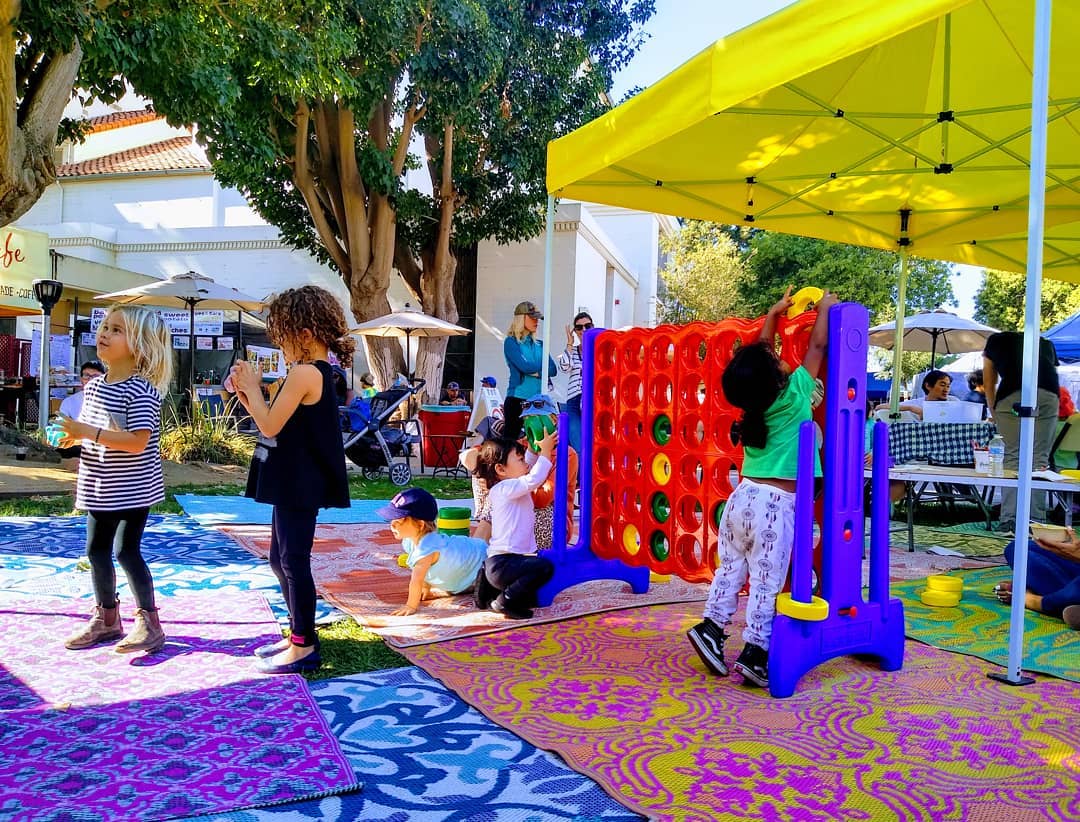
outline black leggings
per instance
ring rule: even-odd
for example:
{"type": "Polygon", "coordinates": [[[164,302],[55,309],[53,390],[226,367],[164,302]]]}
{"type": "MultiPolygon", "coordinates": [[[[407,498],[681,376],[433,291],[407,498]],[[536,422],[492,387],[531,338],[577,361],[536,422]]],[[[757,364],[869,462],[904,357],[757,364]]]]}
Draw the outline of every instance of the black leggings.
{"type": "Polygon", "coordinates": [[[316,523],[317,510],[295,509],[275,505],[273,509],[271,540],[269,558],[270,565],[279,582],[290,616],[291,642],[296,645],[305,647],[317,644],[315,625],[316,593],[311,570],[311,556],[316,523]]]}
{"type": "Polygon", "coordinates": [[[522,413],[525,400],[517,397],[507,396],[503,403],[504,429],[506,437],[510,439],[516,440],[520,438],[522,433],[522,413]]]}
{"type": "Polygon", "coordinates": [[[98,606],[111,609],[117,605],[116,576],[113,560],[114,547],[116,559],[124,572],[138,608],[147,611],[156,611],[152,576],[140,550],[140,545],[150,509],[145,507],[118,511],[87,512],[87,556],[91,566],[94,591],[98,606]]]}
{"type": "Polygon", "coordinates": [[[503,553],[486,558],[484,565],[485,575],[491,586],[499,590],[503,598],[523,607],[531,608],[536,606],[538,590],[552,578],[555,569],[553,563],[545,557],[503,553]]]}

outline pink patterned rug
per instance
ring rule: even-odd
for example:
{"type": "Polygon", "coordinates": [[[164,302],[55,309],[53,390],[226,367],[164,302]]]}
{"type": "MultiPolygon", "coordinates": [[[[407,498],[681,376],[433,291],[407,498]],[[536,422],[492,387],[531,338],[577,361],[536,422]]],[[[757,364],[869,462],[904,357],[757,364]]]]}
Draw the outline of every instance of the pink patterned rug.
{"type": "MultiPolygon", "coordinates": [[[[0,607],[0,634],[9,638],[0,666],[0,711],[50,706],[62,708],[124,702],[136,697],[144,699],[216,687],[262,676],[254,669],[253,649],[282,636],[262,594],[241,592],[224,594],[192,594],[158,598],[159,611],[168,640],[162,650],[153,654],[117,654],[110,644],[79,651],[65,650],[63,641],[90,617],[86,600],[32,597],[0,607]]],[[[133,606],[121,602],[121,615],[129,627],[133,606]]]]}
{"type": "MultiPolygon", "coordinates": [[[[537,609],[533,620],[508,620],[495,613],[475,609],[471,596],[457,596],[425,602],[419,612],[409,617],[391,617],[391,612],[406,603],[410,572],[396,563],[401,549],[385,525],[318,525],[311,565],[318,589],[323,597],[398,648],[444,641],[461,637],[503,631],[532,624],[542,624],[600,612],[671,602],[700,601],[707,597],[708,585],[688,583],[676,578],[653,584],[645,595],[634,594],[624,582],[605,580],[581,584],[559,594],[551,606],[537,609]]],[[[221,529],[246,549],[265,558],[269,548],[269,528],[265,526],[230,526],[221,529]]]]}
{"type": "MultiPolygon", "coordinates": [[[[806,674],[792,698],[774,701],[764,690],[744,686],[736,673],[726,679],[710,676],[686,640],[685,631],[700,619],[701,605],[694,602],[611,612],[570,621],[407,649],[405,655],[491,718],[537,746],[559,753],[571,766],[598,781],[615,798],[652,819],[709,822],[716,820],[943,820],[1074,820],[1080,818],[1080,693],[1077,684],[1040,676],[1032,687],[1012,688],[987,679],[986,673],[998,667],[909,641],[903,670],[884,674],[874,664],[841,657],[806,674]]],[[[733,658],[741,647],[739,624],[727,652],[733,658]]]]}

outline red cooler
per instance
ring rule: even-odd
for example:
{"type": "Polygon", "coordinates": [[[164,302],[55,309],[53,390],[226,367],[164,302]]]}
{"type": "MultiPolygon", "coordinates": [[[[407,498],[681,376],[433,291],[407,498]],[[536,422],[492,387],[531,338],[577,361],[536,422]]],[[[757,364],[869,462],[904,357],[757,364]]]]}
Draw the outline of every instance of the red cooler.
{"type": "Polygon", "coordinates": [[[464,445],[471,412],[469,407],[453,406],[425,405],[420,408],[418,415],[422,427],[423,435],[422,447],[424,466],[435,469],[457,469],[458,456],[464,445]]]}

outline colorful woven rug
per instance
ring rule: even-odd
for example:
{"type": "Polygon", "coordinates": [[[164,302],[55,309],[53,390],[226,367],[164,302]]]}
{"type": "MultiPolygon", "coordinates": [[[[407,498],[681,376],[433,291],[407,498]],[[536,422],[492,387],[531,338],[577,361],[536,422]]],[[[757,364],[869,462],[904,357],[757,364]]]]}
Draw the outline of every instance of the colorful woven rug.
{"type": "MultiPolygon", "coordinates": [[[[701,618],[696,602],[620,611],[549,625],[407,649],[404,654],[497,722],[540,747],[559,753],[571,766],[592,777],[626,805],[655,819],[690,820],[932,820],[947,819],[1020,820],[1077,818],[1080,789],[1080,692],[1072,683],[1046,678],[1027,688],[1004,687],[987,678],[987,663],[908,642],[905,669],[889,674],[856,659],[835,659],[806,674],[792,698],[774,701],[764,690],[743,686],[738,675],[720,679],[707,674],[684,633],[701,618]]],[[[728,654],[733,657],[742,645],[733,639],[728,654]]]]}
{"type": "MultiPolygon", "coordinates": [[[[903,599],[907,636],[933,646],[957,653],[970,655],[1005,666],[1008,658],[1010,608],[998,601],[992,591],[997,583],[1012,579],[1011,569],[1004,566],[986,570],[957,572],[964,579],[964,594],[959,606],[946,608],[925,606],[918,595],[925,586],[920,580],[893,585],[893,594],[903,599]]],[[[1061,620],[1028,610],[1025,621],[1023,669],[1080,682],[1080,632],[1069,630],[1061,620]]]]}
{"type": "Polygon", "coordinates": [[[88,707],[29,709],[4,713],[0,727],[0,815],[11,822],[54,820],[164,819],[274,804],[356,790],[360,783],[300,676],[282,676],[209,689],[88,707]]]}
{"type": "MultiPolygon", "coordinates": [[[[177,501],[188,515],[202,525],[213,526],[250,524],[267,525],[271,524],[272,506],[241,496],[201,496],[188,494],[175,496],[177,501]]],[[[361,500],[353,499],[349,509],[326,509],[319,512],[318,521],[324,524],[382,523],[383,519],[376,513],[377,509],[387,504],[386,500],[361,500]]],[[[473,500],[467,499],[441,500],[439,506],[452,506],[472,508],[473,500]]]]}
{"type": "MultiPolygon", "coordinates": [[[[925,550],[933,546],[937,546],[948,549],[969,558],[980,558],[1001,557],[1010,537],[986,531],[985,528],[956,530],[948,528],[914,525],[914,539],[916,550],[925,550]]],[[[907,525],[896,527],[890,528],[890,544],[893,549],[908,550],[907,525]]]]}
{"type": "MultiPolygon", "coordinates": [[[[287,625],[287,614],[277,581],[266,562],[256,559],[219,531],[202,526],[185,516],[152,515],[142,540],[143,554],[150,564],[157,592],[165,597],[191,591],[218,591],[222,592],[259,591],[265,594],[279,622],[287,625]]],[[[0,607],[29,595],[88,599],[91,595],[89,568],[85,560],[85,517],[64,518],[0,518],[0,607]]],[[[321,600],[317,604],[317,622],[324,623],[343,619],[343,614],[321,600]]],[[[122,573],[117,580],[122,601],[130,599],[122,573]]]]}
{"type": "MultiPolygon", "coordinates": [[[[671,602],[705,600],[708,585],[688,583],[677,578],[651,585],[647,594],[634,594],[624,582],[601,580],[578,585],[559,594],[551,606],[537,609],[532,620],[509,620],[496,613],[476,610],[470,596],[457,596],[427,601],[415,615],[395,618],[391,613],[406,603],[410,571],[397,565],[401,547],[385,525],[318,526],[311,565],[318,590],[323,597],[398,648],[552,622],[599,612],[671,602]]],[[[264,557],[269,549],[269,528],[248,526],[222,529],[253,553],[264,557]]]]}
{"type": "Polygon", "coordinates": [[[527,820],[535,822],[562,820],[637,820],[641,818],[619,805],[591,780],[569,769],[558,757],[538,749],[488,720],[418,668],[409,667],[311,683],[312,694],[334,729],[351,764],[365,784],[363,791],[329,798],[200,818],[199,822],[285,822],[289,820],[408,820],[412,822],[450,822],[454,820],[527,820]]]}
{"type": "MultiPolygon", "coordinates": [[[[135,696],[151,698],[220,686],[257,677],[251,652],[260,645],[280,638],[281,634],[262,596],[256,593],[186,595],[179,597],[158,597],[158,605],[167,637],[166,647],[154,654],[117,655],[110,644],[80,651],[67,651],[62,642],[89,618],[90,609],[86,601],[32,597],[0,604],[0,634],[18,640],[7,642],[0,671],[0,711],[95,705],[124,702],[135,696]]],[[[129,619],[135,606],[121,601],[123,619],[129,619]]]]}

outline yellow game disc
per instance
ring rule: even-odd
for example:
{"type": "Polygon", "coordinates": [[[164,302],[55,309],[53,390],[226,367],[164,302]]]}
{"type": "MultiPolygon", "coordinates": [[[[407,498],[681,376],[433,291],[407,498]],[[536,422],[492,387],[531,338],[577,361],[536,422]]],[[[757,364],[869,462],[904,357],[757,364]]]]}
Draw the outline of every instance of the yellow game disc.
{"type": "Polygon", "coordinates": [[[787,312],[787,317],[792,320],[807,310],[814,304],[820,301],[824,295],[823,290],[816,287],[808,286],[798,290],[792,297],[793,303],[787,312]]]}
{"type": "Polygon", "coordinates": [[[952,593],[962,593],[963,587],[963,582],[961,578],[945,575],[929,575],[926,580],[928,590],[952,593]]]}
{"type": "Polygon", "coordinates": [[[921,592],[920,598],[923,604],[935,607],[954,607],[959,604],[961,597],[960,592],[950,592],[927,589],[921,592]]]}
{"type": "Polygon", "coordinates": [[[397,564],[403,568],[407,568],[408,558],[408,554],[400,554],[397,559],[397,564]]]}
{"type": "Polygon", "coordinates": [[[776,612],[802,621],[823,621],[829,617],[829,602],[817,596],[811,596],[811,602],[807,603],[793,600],[790,593],[785,592],[778,594],[776,602],[776,612]]]}
{"type": "Polygon", "coordinates": [[[650,571],[650,583],[666,583],[671,581],[671,575],[658,574],[658,573],[650,571]]]}

